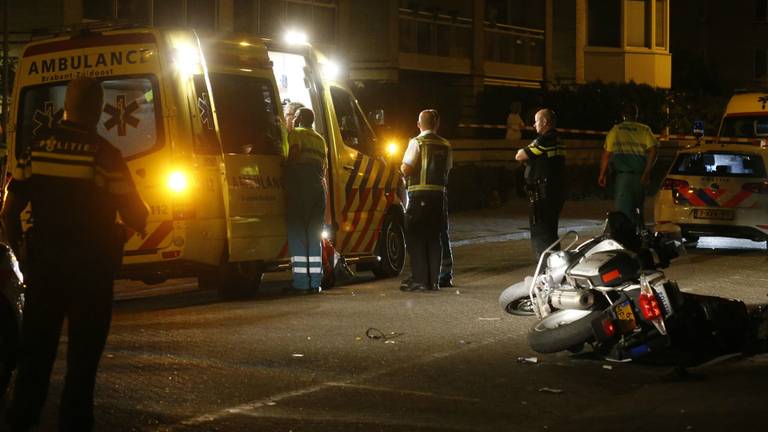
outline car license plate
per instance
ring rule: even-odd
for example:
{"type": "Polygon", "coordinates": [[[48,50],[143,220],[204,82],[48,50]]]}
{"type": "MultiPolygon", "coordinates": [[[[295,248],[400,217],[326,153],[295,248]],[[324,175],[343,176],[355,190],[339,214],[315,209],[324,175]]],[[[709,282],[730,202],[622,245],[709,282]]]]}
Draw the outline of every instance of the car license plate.
{"type": "Polygon", "coordinates": [[[727,220],[734,220],[734,211],[730,209],[693,209],[693,217],[696,219],[727,220]]]}
{"type": "Polygon", "coordinates": [[[628,300],[624,302],[619,304],[614,307],[614,311],[619,322],[619,325],[623,333],[625,333],[634,330],[637,326],[634,314],[632,310],[631,304],[628,300]]]}

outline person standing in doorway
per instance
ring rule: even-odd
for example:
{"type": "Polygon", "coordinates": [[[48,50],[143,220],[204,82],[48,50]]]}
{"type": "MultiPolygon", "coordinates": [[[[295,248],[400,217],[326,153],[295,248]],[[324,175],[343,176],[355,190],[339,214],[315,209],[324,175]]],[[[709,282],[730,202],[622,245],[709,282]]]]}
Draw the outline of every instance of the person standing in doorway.
{"type": "Polygon", "coordinates": [[[2,222],[7,241],[18,255],[24,239],[26,255],[22,257],[27,284],[18,373],[8,414],[8,421],[12,431],[28,431],[37,424],[45,401],[64,319],[68,320],[67,370],[59,410],[59,431],[91,431],[94,425],[93,404],[95,382],[99,363],[106,342],[111,320],[114,279],[121,265],[126,228],[116,223],[117,217],[132,230],[144,235],[149,210],[138,194],[130,174],[119,150],[97,134],[96,127],[102,113],[103,93],[101,85],[91,78],[76,78],[68,84],[65,96],[65,121],[34,140],[14,170],[2,211],[2,222]],[[31,204],[34,227],[23,237],[20,216],[27,204],[31,204]]]}
{"type": "Polygon", "coordinates": [[[609,168],[615,173],[615,180],[614,209],[623,213],[637,226],[641,227],[643,223],[643,211],[645,191],[645,187],[650,181],[651,171],[656,160],[658,141],[647,125],[637,122],[638,112],[636,105],[627,102],[622,109],[623,121],[612,128],[607,135],[601,160],[598,182],[600,187],[606,187],[609,168]]]}
{"type": "Polygon", "coordinates": [[[524,180],[530,208],[529,219],[532,249],[537,260],[541,253],[558,239],[557,233],[560,213],[565,199],[565,187],[564,176],[566,151],[564,146],[558,141],[556,129],[556,113],[550,109],[541,109],[535,115],[534,126],[538,134],[537,138],[527,146],[520,149],[516,154],[516,160],[525,163],[524,180]]]}
{"type": "Polygon", "coordinates": [[[418,136],[410,140],[401,165],[401,171],[408,180],[409,203],[406,212],[406,224],[407,246],[411,261],[412,278],[400,287],[404,291],[438,291],[442,251],[440,237],[443,230],[447,229],[446,211],[445,206],[448,175],[452,165],[452,156],[449,142],[436,133],[439,126],[439,115],[436,110],[428,109],[419,114],[417,125],[420,131],[418,136]]]}
{"type": "Polygon", "coordinates": [[[302,107],[296,111],[292,129],[288,134],[289,155],[286,167],[286,192],[289,252],[291,257],[293,274],[292,287],[299,293],[317,293],[321,291],[322,271],[322,233],[326,200],[327,145],[322,136],[312,129],[315,117],[311,109],[302,107]]]}

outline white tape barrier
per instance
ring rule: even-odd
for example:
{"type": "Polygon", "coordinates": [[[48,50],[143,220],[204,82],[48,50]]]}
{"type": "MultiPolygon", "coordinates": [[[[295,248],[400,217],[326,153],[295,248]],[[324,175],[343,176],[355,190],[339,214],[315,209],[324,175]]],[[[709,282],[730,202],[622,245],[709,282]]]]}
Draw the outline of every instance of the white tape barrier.
{"type": "MultiPolygon", "coordinates": [[[[590,135],[607,135],[607,131],[588,130],[561,128],[556,128],[557,132],[562,133],[568,133],[590,135]]],[[[683,141],[695,141],[697,136],[689,135],[682,135],[674,134],[672,135],[655,135],[662,141],[678,140],[683,141]]],[[[760,139],[729,137],[720,137],[719,142],[760,144],[760,139]]],[[[501,129],[506,129],[506,125],[472,124],[459,124],[459,128],[501,129]]],[[[715,142],[719,138],[712,136],[705,136],[700,138],[702,142],[715,142]]],[[[522,129],[535,132],[535,128],[528,126],[522,129]]]]}

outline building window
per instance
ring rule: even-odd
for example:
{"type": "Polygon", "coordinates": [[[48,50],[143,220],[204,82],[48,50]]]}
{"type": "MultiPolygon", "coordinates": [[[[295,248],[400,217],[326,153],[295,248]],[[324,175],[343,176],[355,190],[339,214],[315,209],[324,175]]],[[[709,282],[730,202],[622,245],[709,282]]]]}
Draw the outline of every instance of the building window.
{"type": "Polygon", "coordinates": [[[185,0],[165,0],[161,1],[154,1],[153,18],[153,25],[158,26],[185,26],[186,24],[185,20],[186,2],[185,0]]]}
{"type": "Polygon", "coordinates": [[[656,0],[655,21],[655,47],[666,47],[666,29],[667,9],[666,11],[667,4],[667,0],[656,0]]]}
{"type": "Polygon", "coordinates": [[[335,43],[336,37],[336,23],[337,9],[336,0],[234,0],[234,31],[251,33],[274,38],[279,38],[289,29],[299,30],[307,34],[312,43],[335,43]]]}
{"type": "Polygon", "coordinates": [[[755,17],[756,21],[760,22],[764,22],[768,21],[768,0],[755,0],[755,17]]]}
{"type": "Polygon", "coordinates": [[[754,77],[756,81],[761,81],[765,82],[768,81],[768,49],[760,49],[755,51],[754,72],[754,77]]]}
{"type": "Polygon", "coordinates": [[[644,0],[630,0],[626,2],[626,11],[625,11],[627,27],[627,45],[634,47],[648,47],[646,18],[647,2],[644,0]]]}
{"type": "Polygon", "coordinates": [[[84,0],[82,5],[83,9],[83,18],[94,20],[106,20],[113,17],[113,4],[110,2],[106,2],[102,0],[84,0]]]}
{"type": "Polygon", "coordinates": [[[588,2],[588,45],[598,47],[621,47],[621,2],[614,0],[602,1],[594,0],[588,2]]]}
{"type": "Polygon", "coordinates": [[[204,30],[214,30],[216,27],[216,8],[217,4],[216,0],[187,0],[187,25],[192,28],[204,30]]]}
{"type": "Polygon", "coordinates": [[[242,33],[258,33],[256,26],[256,22],[258,7],[258,2],[251,0],[234,0],[234,18],[233,27],[235,32],[242,33]]]}
{"type": "Polygon", "coordinates": [[[134,24],[145,25],[150,25],[150,0],[119,0],[116,2],[117,10],[117,17],[120,21],[134,24]]]}

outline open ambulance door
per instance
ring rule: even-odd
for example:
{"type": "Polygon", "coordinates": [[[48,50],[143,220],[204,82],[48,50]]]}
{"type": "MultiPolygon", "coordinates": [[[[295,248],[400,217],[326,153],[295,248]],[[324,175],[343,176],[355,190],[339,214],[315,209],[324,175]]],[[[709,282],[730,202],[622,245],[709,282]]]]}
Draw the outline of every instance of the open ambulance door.
{"type": "Polygon", "coordinates": [[[218,69],[209,71],[210,84],[221,143],[224,174],[224,193],[229,262],[272,261],[279,257],[285,241],[285,227],[282,170],[282,128],[279,119],[281,115],[272,76],[252,74],[237,70],[218,69]]]}

